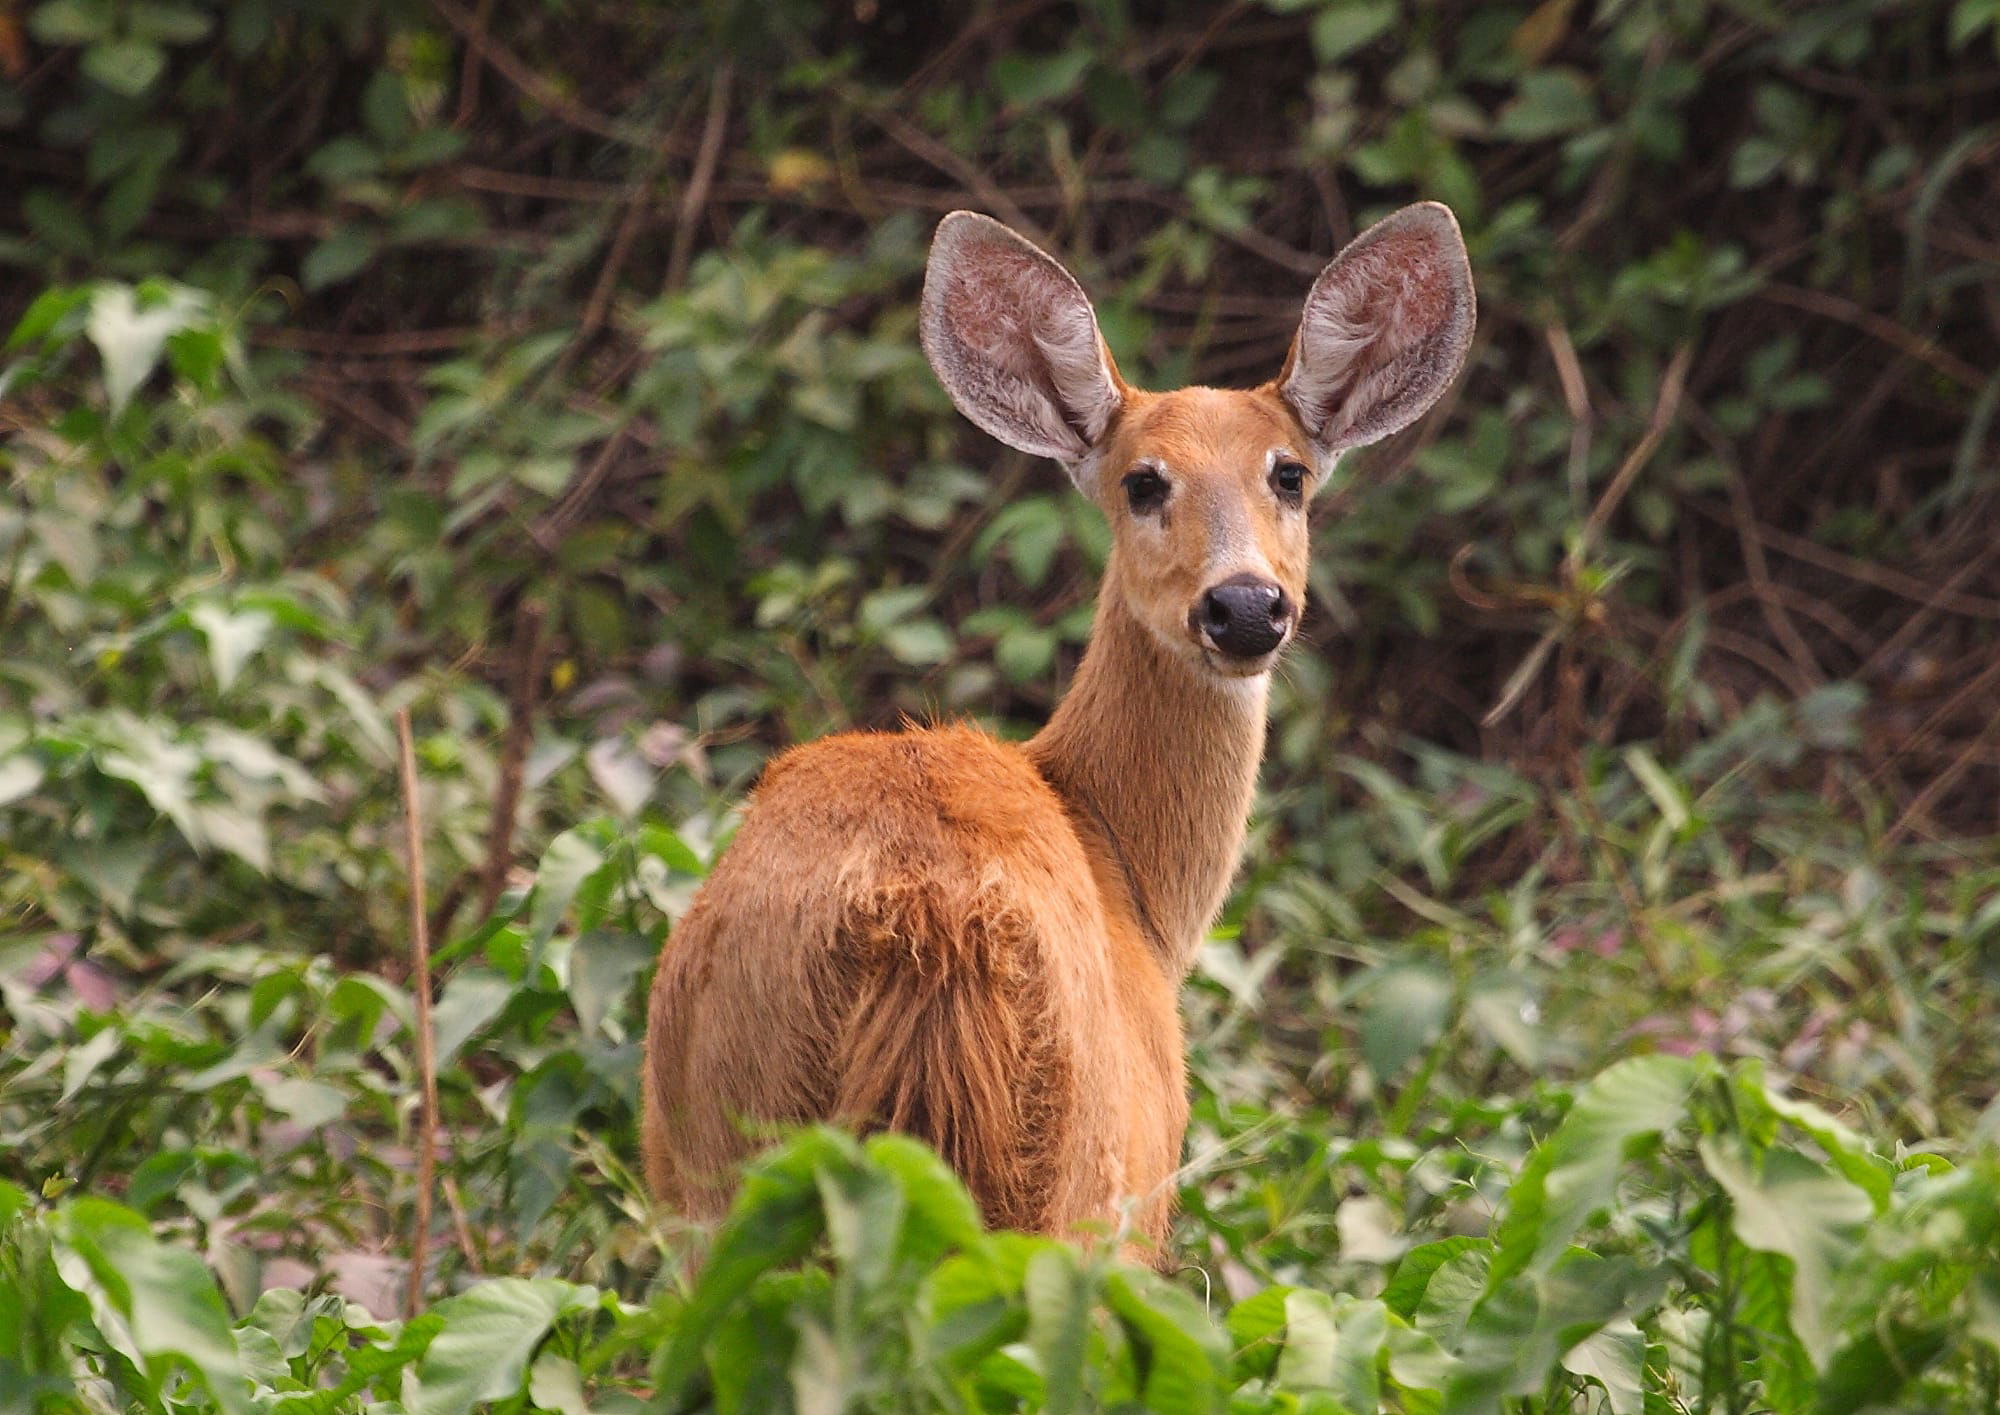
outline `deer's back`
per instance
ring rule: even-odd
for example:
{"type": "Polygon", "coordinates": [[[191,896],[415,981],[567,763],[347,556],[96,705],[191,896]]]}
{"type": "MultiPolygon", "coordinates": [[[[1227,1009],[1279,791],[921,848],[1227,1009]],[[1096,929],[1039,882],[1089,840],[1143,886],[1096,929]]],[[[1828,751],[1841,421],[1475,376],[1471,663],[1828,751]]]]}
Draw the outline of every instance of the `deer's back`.
{"type": "MultiPolygon", "coordinates": [[[[1112,1221],[1116,1197],[1159,1188],[1177,1161],[1185,1111],[1175,990],[1148,954],[1102,861],[1094,860],[1056,795],[1018,749],[966,728],[832,736],[784,754],[765,772],[740,831],[667,944],[654,986],[646,1066],[646,1163],[655,1190],[697,1212],[714,1212],[728,1191],[727,1168],[745,1152],[742,1123],[831,1120],[909,1130],[937,1145],[998,1224],[1055,1231],[1089,1219],[1112,1221]]],[[[1164,1228],[1166,1201],[1158,1194],[1143,1226],[1164,1228]]]]}

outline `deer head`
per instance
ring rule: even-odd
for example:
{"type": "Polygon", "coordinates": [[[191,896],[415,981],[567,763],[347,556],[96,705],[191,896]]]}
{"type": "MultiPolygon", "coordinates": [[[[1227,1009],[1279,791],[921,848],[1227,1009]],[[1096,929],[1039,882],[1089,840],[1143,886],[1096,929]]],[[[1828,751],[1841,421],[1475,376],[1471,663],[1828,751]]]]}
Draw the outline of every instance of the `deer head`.
{"type": "Polygon", "coordinates": [[[1298,332],[1277,378],[1252,390],[1185,389],[1157,394],[1130,387],[1119,374],[1082,287],[1060,264],[1004,225],[971,212],[953,212],[940,223],[930,254],[921,313],[922,345],[943,387],[968,419],[1013,448],[1056,459],[1110,520],[1115,544],[1102,593],[1115,596],[1170,652],[1223,679],[1266,673],[1297,629],[1307,581],[1307,506],[1341,452],[1388,436],[1413,422],[1443,393],[1461,368],[1470,343],[1476,307],[1468,262],[1455,219],[1440,203],[1406,207],[1356,237],[1320,274],[1307,295],[1298,332]]]}

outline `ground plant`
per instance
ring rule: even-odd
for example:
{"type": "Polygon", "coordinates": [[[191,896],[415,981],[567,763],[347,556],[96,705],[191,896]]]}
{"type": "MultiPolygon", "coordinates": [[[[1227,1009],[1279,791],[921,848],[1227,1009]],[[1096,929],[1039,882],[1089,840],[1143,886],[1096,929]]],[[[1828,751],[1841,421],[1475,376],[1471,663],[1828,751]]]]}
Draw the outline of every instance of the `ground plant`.
{"type": "Polygon", "coordinates": [[[1081,3],[661,5],[600,0],[21,0],[0,18],[0,1411],[629,1411],[2000,1412],[2000,478],[2000,8],[1989,0],[1081,3]],[[995,214],[1080,270],[1123,370],[1145,386],[1239,382],[1278,366],[1304,281],[1369,220],[1418,198],[1451,203],[1471,249],[1482,314],[1466,377],[1411,431],[1350,459],[1319,505],[1306,638],[1279,670],[1263,784],[1240,881],[1184,992],[1193,1112],[1168,1273],[1086,1247],[987,1231],[949,1169],[912,1140],[814,1129],[778,1136],[717,1228],[655,1209],[634,1172],[644,983],[770,753],[826,729],[963,715],[1015,736],[1041,722],[1077,659],[1107,536],[1054,468],[1000,453],[953,415],[916,348],[915,302],[930,228],[959,206],[995,214]]]}

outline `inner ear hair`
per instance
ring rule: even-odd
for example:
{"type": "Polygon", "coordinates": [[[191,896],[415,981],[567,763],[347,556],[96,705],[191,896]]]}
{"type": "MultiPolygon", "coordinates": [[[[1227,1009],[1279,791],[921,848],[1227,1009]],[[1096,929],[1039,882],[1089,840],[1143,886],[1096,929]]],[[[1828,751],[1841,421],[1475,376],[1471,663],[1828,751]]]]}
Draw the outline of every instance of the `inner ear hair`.
{"type": "Polygon", "coordinates": [[[1428,202],[1404,208],[1358,235],[1320,274],[1306,298],[1299,329],[1276,387],[1325,456],[1378,440],[1404,428],[1436,402],[1460,371],[1470,346],[1477,306],[1469,264],[1455,218],[1443,204],[1428,202]]]}
{"type": "Polygon", "coordinates": [[[923,348],[940,382],[961,412],[988,433],[1019,450],[1060,460],[1076,475],[1088,462],[1124,403],[1124,387],[1104,346],[1090,301],[1075,278],[1059,263],[1000,222],[963,210],[944,217],[934,239],[926,272],[920,326],[923,348]]]}

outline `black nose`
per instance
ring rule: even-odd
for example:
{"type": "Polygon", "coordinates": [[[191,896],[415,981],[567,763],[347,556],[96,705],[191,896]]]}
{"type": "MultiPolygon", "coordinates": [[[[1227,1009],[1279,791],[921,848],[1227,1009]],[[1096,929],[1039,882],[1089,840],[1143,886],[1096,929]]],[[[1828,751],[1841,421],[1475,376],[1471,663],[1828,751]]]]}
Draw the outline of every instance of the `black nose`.
{"type": "Polygon", "coordinates": [[[1206,590],[1193,616],[1195,631],[1221,653],[1240,659],[1256,658],[1272,652],[1284,639],[1292,618],[1292,608],[1287,594],[1274,583],[1246,575],[1229,579],[1206,590]]]}

